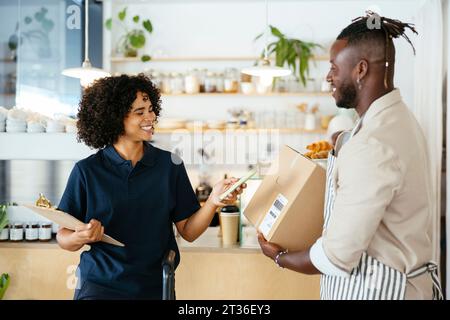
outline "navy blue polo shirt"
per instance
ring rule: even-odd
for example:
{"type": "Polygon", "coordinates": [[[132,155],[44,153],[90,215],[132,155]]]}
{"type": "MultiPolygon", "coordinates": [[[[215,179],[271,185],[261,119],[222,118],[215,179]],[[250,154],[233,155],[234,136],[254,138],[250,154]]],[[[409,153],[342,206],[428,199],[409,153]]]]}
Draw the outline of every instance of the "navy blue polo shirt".
{"type": "Polygon", "coordinates": [[[90,282],[112,290],[130,298],[145,298],[158,297],[162,289],[162,272],[161,263],[167,250],[172,249],[176,251],[176,266],[179,262],[179,253],[173,232],[172,223],[186,219],[196,212],[200,207],[187,175],[186,170],[180,158],[175,155],[146,143],[143,158],[132,167],[131,161],[124,160],[116,151],[113,146],[109,146],[93,155],[76,163],[71,173],[65,190],[58,208],[87,223],[92,219],[98,219],[104,227],[105,233],[125,244],[124,248],[101,242],[91,243],[91,249],[82,253],[79,266],[81,283],[90,282]]]}

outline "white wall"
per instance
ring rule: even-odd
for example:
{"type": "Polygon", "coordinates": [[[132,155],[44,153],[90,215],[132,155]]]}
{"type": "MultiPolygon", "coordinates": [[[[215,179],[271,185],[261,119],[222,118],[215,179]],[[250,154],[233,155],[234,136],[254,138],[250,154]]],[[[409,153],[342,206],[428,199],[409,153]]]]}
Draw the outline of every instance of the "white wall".
{"type": "MultiPolygon", "coordinates": [[[[164,57],[223,56],[259,56],[264,46],[263,38],[256,42],[252,40],[265,29],[265,1],[202,1],[198,0],[186,1],[104,1],[104,20],[112,16],[116,18],[119,11],[128,6],[127,19],[138,13],[142,19],[149,18],[152,22],[155,31],[148,37],[145,51],[155,58],[164,57]]],[[[376,1],[305,1],[269,1],[269,23],[277,27],[288,36],[321,43],[327,49],[316,54],[327,55],[329,47],[341,30],[349,24],[353,18],[364,15],[367,8],[374,5],[381,9],[381,14],[408,22],[414,22],[414,17],[422,0],[376,1]]],[[[302,102],[319,103],[321,113],[329,114],[338,112],[332,97],[240,97],[163,97],[163,117],[197,119],[227,119],[227,109],[235,107],[244,107],[255,112],[273,110],[279,113],[295,110],[295,105],[302,102]]],[[[106,31],[104,39],[104,68],[126,72],[141,72],[149,69],[185,71],[194,67],[204,67],[215,70],[233,66],[239,68],[250,65],[253,61],[215,62],[150,62],[144,65],[140,63],[129,63],[117,65],[109,65],[110,54],[113,44],[121,34],[120,29],[113,26],[113,33],[106,31]]],[[[407,103],[411,105],[413,101],[413,52],[406,40],[400,39],[395,41],[397,50],[397,60],[395,81],[407,103]]],[[[323,79],[328,71],[329,65],[328,61],[318,61],[311,71],[311,77],[323,79]]],[[[317,137],[307,136],[294,136],[286,139],[291,143],[301,147],[317,137]]],[[[168,144],[167,137],[156,136],[164,144],[168,144]]],[[[194,185],[196,173],[190,174],[194,185]]],[[[411,35],[412,42],[416,36],[411,35]]]]}

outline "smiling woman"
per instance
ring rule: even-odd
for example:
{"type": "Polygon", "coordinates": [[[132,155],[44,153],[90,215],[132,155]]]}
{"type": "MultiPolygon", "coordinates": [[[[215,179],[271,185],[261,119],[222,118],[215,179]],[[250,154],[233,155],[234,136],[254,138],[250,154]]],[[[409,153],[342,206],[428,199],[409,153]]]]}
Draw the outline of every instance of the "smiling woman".
{"type": "Polygon", "coordinates": [[[101,78],[85,91],[79,107],[78,138],[92,148],[101,148],[97,153],[78,162],[73,169],[58,208],[87,223],[76,231],[61,228],[57,235],[59,246],[70,251],[77,251],[85,244],[90,244],[91,249],[81,255],[79,267],[79,282],[74,299],[162,299],[162,261],[165,253],[171,250],[176,251],[175,266],[180,262],[179,251],[174,235],[173,224],[184,239],[191,242],[198,238],[208,227],[218,207],[233,203],[246,185],[239,188],[222,201],[219,196],[238,179],[225,179],[217,184],[203,207],[199,205],[182,161],[171,153],[157,148],[147,142],[152,138],[155,123],[160,113],[160,93],[145,75],[101,78]],[[126,247],[117,247],[99,241],[106,232],[123,243],[126,247]]]}

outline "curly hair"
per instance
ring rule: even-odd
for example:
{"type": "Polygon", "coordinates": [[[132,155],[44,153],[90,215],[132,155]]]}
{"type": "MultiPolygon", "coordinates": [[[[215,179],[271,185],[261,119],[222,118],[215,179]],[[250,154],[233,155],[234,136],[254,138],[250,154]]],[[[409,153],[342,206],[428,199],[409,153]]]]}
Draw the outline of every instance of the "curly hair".
{"type": "Polygon", "coordinates": [[[133,103],[136,100],[137,92],[147,93],[157,119],[161,110],[161,106],[160,93],[157,87],[151,82],[150,78],[141,73],[136,76],[121,75],[102,78],[95,81],[94,84],[86,89],[79,104],[77,127],[78,131],[77,140],[82,141],[91,148],[100,149],[116,142],[120,136],[124,134],[124,120],[130,111],[133,103]]]}

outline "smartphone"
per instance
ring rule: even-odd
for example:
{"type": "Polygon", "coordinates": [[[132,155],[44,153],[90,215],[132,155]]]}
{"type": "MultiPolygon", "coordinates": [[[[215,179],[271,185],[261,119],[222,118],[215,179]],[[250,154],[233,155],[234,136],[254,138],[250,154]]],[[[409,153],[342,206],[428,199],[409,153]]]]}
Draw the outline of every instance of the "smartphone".
{"type": "Polygon", "coordinates": [[[233,192],[240,186],[253,176],[257,171],[258,170],[254,169],[250,171],[242,177],[227,190],[222,194],[221,194],[219,198],[221,201],[225,199],[227,196],[233,192]]]}

